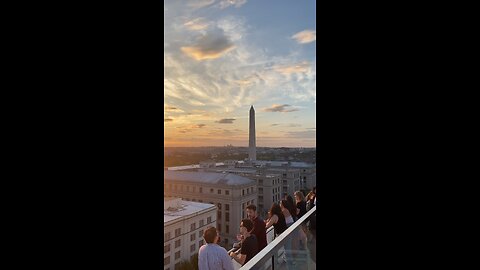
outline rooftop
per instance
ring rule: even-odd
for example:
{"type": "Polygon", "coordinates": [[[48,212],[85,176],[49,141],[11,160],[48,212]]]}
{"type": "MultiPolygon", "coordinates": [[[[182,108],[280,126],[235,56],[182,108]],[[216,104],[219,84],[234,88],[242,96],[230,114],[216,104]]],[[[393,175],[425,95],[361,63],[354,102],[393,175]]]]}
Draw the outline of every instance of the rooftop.
{"type": "Polygon", "coordinates": [[[178,220],[182,219],[186,219],[197,214],[199,212],[209,210],[215,210],[216,206],[211,204],[203,203],[188,201],[184,201],[178,198],[169,197],[168,201],[178,200],[177,207],[169,207],[166,209],[164,209],[164,225],[168,225],[167,223],[178,220]]]}
{"type": "Polygon", "coordinates": [[[212,184],[237,185],[254,184],[256,181],[240,176],[234,174],[224,173],[200,172],[171,171],[164,171],[164,176],[165,180],[176,181],[184,181],[201,183],[212,184]]]}

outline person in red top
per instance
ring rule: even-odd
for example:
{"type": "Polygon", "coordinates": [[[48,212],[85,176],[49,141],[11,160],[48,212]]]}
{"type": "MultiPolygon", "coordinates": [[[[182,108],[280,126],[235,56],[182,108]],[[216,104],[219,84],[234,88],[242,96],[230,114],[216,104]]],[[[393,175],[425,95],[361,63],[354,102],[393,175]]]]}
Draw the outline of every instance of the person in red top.
{"type": "Polygon", "coordinates": [[[256,206],[252,204],[251,204],[246,207],[246,212],[248,217],[254,224],[254,228],[252,232],[251,233],[255,235],[257,239],[258,243],[258,251],[262,250],[263,248],[267,246],[266,231],[266,226],[264,221],[258,217],[256,210],[256,206]]]}

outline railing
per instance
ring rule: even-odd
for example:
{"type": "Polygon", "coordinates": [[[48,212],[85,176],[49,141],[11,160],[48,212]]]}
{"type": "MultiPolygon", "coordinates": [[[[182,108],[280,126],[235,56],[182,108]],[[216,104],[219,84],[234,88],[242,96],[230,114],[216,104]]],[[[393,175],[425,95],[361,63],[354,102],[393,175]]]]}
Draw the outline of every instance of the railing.
{"type": "MultiPolygon", "coordinates": [[[[315,269],[316,261],[316,234],[315,230],[310,230],[307,225],[311,217],[315,219],[316,210],[315,206],[280,235],[274,239],[274,233],[273,226],[267,230],[267,246],[258,253],[248,262],[243,267],[232,259],[235,270],[245,270],[249,269],[262,270],[303,269],[315,269]]],[[[232,248],[229,252],[233,251],[239,253],[239,248],[232,248]]]]}

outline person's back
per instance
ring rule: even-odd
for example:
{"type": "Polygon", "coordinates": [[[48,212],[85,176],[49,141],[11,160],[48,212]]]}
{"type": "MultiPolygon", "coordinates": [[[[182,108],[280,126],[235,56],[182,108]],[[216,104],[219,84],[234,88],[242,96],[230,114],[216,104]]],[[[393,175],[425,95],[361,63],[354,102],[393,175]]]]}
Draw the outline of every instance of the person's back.
{"type": "Polygon", "coordinates": [[[253,220],[254,224],[254,229],[252,233],[253,234],[255,235],[258,242],[258,252],[267,246],[266,231],[266,226],[264,221],[257,217],[253,220]]]}
{"type": "Polygon", "coordinates": [[[234,270],[233,265],[230,257],[225,249],[216,244],[219,240],[218,233],[214,227],[209,227],[204,233],[204,238],[207,243],[200,247],[198,254],[198,266],[199,270],[234,270]]]}

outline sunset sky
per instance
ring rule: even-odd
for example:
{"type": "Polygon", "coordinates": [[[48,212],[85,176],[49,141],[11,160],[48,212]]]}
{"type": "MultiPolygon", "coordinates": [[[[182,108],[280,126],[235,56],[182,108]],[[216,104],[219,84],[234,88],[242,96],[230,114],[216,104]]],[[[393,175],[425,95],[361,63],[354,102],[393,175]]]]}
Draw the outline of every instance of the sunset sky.
{"type": "Polygon", "coordinates": [[[223,146],[229,144],[236,146],[248,146],[248,120],[250,105],[254,106],[256,113],[256,134],[258,147],[316,147],[315,107],[316,103],[316,0],[164,0],[164,138],[165,146],[223,146]]]}

